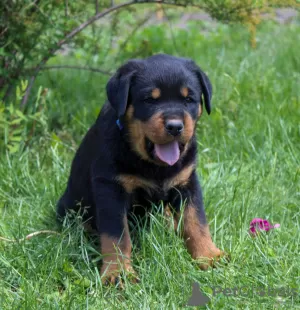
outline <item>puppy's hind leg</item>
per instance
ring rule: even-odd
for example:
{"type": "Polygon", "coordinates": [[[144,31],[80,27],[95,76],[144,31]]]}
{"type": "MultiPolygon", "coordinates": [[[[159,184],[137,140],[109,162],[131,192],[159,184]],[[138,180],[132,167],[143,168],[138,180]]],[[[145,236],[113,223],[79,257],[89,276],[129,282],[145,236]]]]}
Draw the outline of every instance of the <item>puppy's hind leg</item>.
{"type": "Polygon", "coordinates": [[[71,210],[78,212],[80,208],[81,203],[77,203],[76,205],[76,201],[73,200],[75,199],[70,199],[69,194],[68,196],[68,191],[66,191],[59,200],[56,207],[56,215],[58,220],[61,221],[64,219],[67,214],[68,211],[71,210]]]}
{"type": "Polygon", "coordinates": [[[59,200],[56,207],[56,214],[57,220],[61,221],[66,215],[67,209],[68,209],[65,202],[65,193],[59,200]]]}

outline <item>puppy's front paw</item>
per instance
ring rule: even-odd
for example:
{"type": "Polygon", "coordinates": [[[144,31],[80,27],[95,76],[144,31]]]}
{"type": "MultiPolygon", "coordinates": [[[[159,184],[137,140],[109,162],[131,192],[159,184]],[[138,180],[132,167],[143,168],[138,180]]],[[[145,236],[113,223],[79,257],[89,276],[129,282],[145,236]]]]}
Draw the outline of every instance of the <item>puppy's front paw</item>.
{"type": "Polygon", "coordinates": [[[223,258],[227,261],[230,259],[228,254],[221,250],[216,247],[212,248],[214,249],[210,249],[206,251],[202,254],[201,255],[197,255],[196,259],[199,263],[199,266],[201,270],[206,270],[210,267],[216,267],[217,263],[223,258]]]}
{"type": "Polygon", "coordinates": [[[139,279],[131,264],[128,263],[123,265],[116,261],[110,261],[108,262],[104,262],[102,266],[101,271],[102,283],[105,285],[118,285],[122,288],[124,287],[124,283],[122,279],[122,274],[125,273],[130,282],[134,284],[139,282],[139,279]]]}

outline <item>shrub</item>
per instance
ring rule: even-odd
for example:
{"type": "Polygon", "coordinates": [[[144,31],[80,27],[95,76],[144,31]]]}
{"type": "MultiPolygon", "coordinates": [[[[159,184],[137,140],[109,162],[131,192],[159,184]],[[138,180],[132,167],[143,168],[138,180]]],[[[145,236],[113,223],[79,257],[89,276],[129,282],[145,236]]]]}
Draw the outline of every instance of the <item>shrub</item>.
{"type": "Polygon", "coordinates": [[[45,101],[47,93],[47,89],[39,88],[35,104],[31,105],[25,109],[21,109],[19,103],[25,92],[28,84],[27,81],[22,81],[16,88],[15,101],[5,105],[3,101],[0,101],[0,151],[7,151],[11,154],[21,151],[26,146],[30,143],[32,143],[32,139],[34,135],[39,134],[47,128],[47,120],[46,113],[44,113],[45,105],[45,101]]]}
{"type": "MultiPolygon", "coordinates": [[[[71,44],[75,49],[77,45],[83,46],[87,49],[95,52],[98,45],[94,36],[95,32],[108,33],[102,30],[111,30],[109,42],[105,43],[112,47],[113,39],[117,32],[118,24],[124,20],[123,27],[127,27],[130,22],[127,17],[132,10],[144,4],[143,9],[150,10],[157,9],[154,3],[175,5],[181,7],[190,6],[204,10],[217,20],[225,22],[234,22],[242,23],[248,26],[251,36],[251,46],[256,47],[255,33],[257,24],[261,21],[261,13],[278,6],[286,6],[299,7],[299,1],[295,0],[204,0],[163,0],[159,1],[151,0],[120,0],[115,4],[109,0],[101,1],[97,0],[89,2],[82,0],[71,1],[55,0],[26,0],[22,1],[2,0],[0,4],[1,17],[0,26],[0,94],[3,101],[7,101],[14,87],[19,83],[20,79],[30,79],[22,100],[22,105],[26,104],[32,86],[37,75],[51,57],[66,43],[71,44]],[[82,32],[87,26],[104,17],[110,13],[114,13],[108,24],[103,23],[89,32],[82,32]],[[128,12],[118,19],[118,13],[124,11],[128,12]]],[[[140,25],[136,21],[136,12],[133,23],[140,25]]]]}

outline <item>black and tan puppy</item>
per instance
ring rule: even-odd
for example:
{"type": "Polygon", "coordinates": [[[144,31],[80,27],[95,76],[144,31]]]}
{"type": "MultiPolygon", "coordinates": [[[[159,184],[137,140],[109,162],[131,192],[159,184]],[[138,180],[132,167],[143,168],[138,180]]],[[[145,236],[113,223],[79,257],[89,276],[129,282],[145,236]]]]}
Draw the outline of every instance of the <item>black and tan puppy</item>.
{"type": "MultiPolygon", "coordinates": [[[[143,60],[131,60],[120,68],[107,84],[108,101],[102,109],[95,124],[91,127],[82,142],[73,161],[68,186],[58,204],[57,212],[59,217],[63,217],[68,209],[78,210],[79,206],[88,206],[87,213],[91,225],[100,236],[101,252],[104,258],[101,273],[110,281],[114,282],[119,273],[119,261],[123,264],[123,269],[133,272],[131,265],[131,244],[127,222],[129,213],[133,211],[132,203],[150,207],[149,201],[156,203],[162,201],[173,210],[175,224],[179,218],[180,212],[183,211],[183,236],[188,250],[193,258],[207,258],[210,265],[215,257],[219,257],[222,253],[213,243],[205,217],[200,186],[195,170],[197,153],[196,146],[195,128],[202,111],[203,101],[209,115],[211,108],[212,87],[209,79],[192,60],[164,55],[156,55],[143,60]],[[184,211],[179,208],[186,202],[184,211]]],[[[205,269],[208,264],[200,264],[201,269],[205,269]]]]}

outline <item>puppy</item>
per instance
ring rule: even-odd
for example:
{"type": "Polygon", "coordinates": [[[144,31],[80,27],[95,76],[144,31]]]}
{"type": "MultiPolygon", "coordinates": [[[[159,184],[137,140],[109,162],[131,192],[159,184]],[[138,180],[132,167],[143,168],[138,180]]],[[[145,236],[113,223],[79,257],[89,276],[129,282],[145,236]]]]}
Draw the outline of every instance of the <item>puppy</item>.
{"type": "Polygon", "coordinates": [[[213,243],[206,220],[203,206],[201,190],[195,169],[197,156],[196,141],[196,124],[202,113],[203,102],[208,115],[211,109],[212,86],[206,75],[192,60],[160,54],[141,60],[131,60],[121,67],[109,81],[106,88],[108,100],[102,109],[95,123],[86,134],[74,158],[67,187],[57,206],[57,214],[60,219],[65,216],[68,209],[78,211],[80,206],[88,207],[85,215],[90,225],[99,234],[103,261],[101,273],[106,281],[115,282],[120,273],[120,269],[134,273],[131,263],[131,243],[128,226],[128,216],[134,211],[133,204],[143,205],[145,209],[152,207],[149,201],[156,204],[162,201],[173,213],[176,227],[181,213],[183,224],[182,234],[187,248],[193,259],[206,258],[208,263],[200,263],[200,268],[205,269],[213,263],[213,259],[221,256],[222,252],[213,243]]]}

